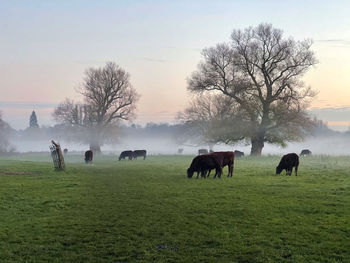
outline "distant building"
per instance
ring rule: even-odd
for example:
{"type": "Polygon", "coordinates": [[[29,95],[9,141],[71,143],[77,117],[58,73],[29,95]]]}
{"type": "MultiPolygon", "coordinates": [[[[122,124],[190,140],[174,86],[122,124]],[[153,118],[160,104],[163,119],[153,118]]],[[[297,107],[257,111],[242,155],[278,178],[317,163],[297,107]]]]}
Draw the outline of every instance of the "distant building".
{"type": "Polygon", "coordinates": [[[37,120],[36,114],[34,110],[33,109],[31,116],[30,115],[29,127],[32,128],[38,128],[39,126],[37,120]]]}

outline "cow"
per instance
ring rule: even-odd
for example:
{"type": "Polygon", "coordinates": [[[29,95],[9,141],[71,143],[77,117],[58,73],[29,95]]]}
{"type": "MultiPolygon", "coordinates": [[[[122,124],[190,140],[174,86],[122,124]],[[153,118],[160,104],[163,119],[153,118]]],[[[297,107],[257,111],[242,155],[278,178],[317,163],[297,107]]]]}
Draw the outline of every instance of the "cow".
{"type": "Polygon", "coordinates": [[[197,180],[200,172],[201,173],[201,177],[206,178],[206,174],[208,170],[215,169],[216,169],[216,172],[214,178],[218,177],[221,178],[222,170],[222,168],[217,156],[209,154],[205,154],[207,155],[199,155],[194,158],[190,166],[187,170],[187,177],[192,179],[194,172],[197,172],[197,178],[196,176],[197,180]]]}
{"type": "Polygon", "coordinates": [[[66,147],[63,151],[64,154],[66,155],[68,153],[68,149],[66,147]]]}
{"type": "Polygon", "coordinates": [[[132,160],[133,156],[133,151],[129,150],[125,151],[121,152],[121,153],[119,157],[119,161],[128,157],[129,160],[132,160]]]}
{"type": "Polygon", "coordinates": [[[308,149],[303,149],[300,154],[300,158],[302,156],[308,156],[312,155],[312,152],[308,149]]]}
{"type": "Polygon", "coordinates": [[[199,149],[198,151],[198,155],[208,154],[209,153],[207,149],[199,149]]]}
{"type": "Polygon", "coordinates": [[[145,150],[134,150],[133,153],[133,159],[137,159],[137,157],[143,157],[143,160],[147,159],[146,158],[147,151],[145,150]]]}
{"type": "Polygon", "coordinates": [[[177,152],[178,154],[182,154],[183,152],[183,148],[179,148],[177,152]]]}
{"type": "Polygon", "coordinates": [[[235,149],[234,154],[235,158],[239,158],[244,157],[244,152],[236,150],[235,149]]]}
{"type": "Polygon", "coordinates": [[[297,174],[299,163],[299,156],[295,153],[290,153],[285,155],[281,158],[280,162],[276,168],[276,174],[280,174],[285,168],[286,172],[286,175],[292,176],[291,175],[293,167],[295,167],[295,176],[297,176],[297,174]]]}
{"type": "MultiPolygon", "coordinates": [[[[213,155],[217,157],[219,162],[220,162],[221,167],[224,168],[227,164],[228,168],[228,176],[226,177],[232,177],[234,168],[234,160],[235,156],[234,152],[230,151],[226,152],[214,152],[209,155],[213,155]]],[[[207,177],[209,177],[211,170],[209,170],[207,177]]]]}
{"type": "Polygon", "coordinates": [[[89,150],[85,152],[85,159],[84,159],[86,164],[91,163],[92,163],[93,157],[93,151],[91,150],[89,150]]]}

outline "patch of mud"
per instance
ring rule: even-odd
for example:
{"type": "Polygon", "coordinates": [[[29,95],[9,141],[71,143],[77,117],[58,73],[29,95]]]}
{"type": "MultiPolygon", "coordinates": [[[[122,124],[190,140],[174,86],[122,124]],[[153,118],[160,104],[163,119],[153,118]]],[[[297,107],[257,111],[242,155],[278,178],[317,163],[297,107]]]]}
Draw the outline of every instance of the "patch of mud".
{"type": "Polygon", "coordinates": [[[0,175],[33,175],[36,173],[28,172],[20,172],[4,171],[0,171],[0,175]]]}

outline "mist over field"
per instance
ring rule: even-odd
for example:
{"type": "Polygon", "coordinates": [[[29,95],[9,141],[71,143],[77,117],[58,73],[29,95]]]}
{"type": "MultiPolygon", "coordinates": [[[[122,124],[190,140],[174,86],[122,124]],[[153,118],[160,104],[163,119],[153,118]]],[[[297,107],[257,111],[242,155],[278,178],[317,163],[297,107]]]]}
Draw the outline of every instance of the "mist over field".
{"type": "MultiPolygon", "coordinates": [[[[146,149],[148,154],[154,155],[163,154],[171,155],[172,154],[178,154],[178,149],[183,148],[182,155],[195,155],[201,147],[209,150],[209,145],[201,143],[193,143],[189,142],[182,144],[177,143],[173,136],[153,133],[152,136],[145,136],[145,134],[139,134],[125,135],[118,138],[118,143],[106,143],[101,147],[102,153],[106,154],[111,153],[119,155],[121,151],[128,150],[146,149]]],[[[266,143],[263,149],[263,155],[274,154],[278,155],[291,152],[300,153],[302,149],[310,149],[313,154],[322,155],[350,155],[350,136],[346,133],[335,133],[334,135],[320,136],[309,136],[304,141],[288,143],[287,147],[284,148],[266,143]]],[[[10,142],[14,147],[16,152],[48,152],[50,143],[52,139],[60,143],[62,149],[66,148],[71,152],[81,152],[89,149],[89,145],[65,140],[65,139],[46,136],[43,138],[30,139],[26,138],[11,137],[10,142]]],[[[234,145],[217,144],[212,147],[214,151],[230,151],[239,150],[244,152],[246,156],[249,155],[251,146],[242,143],[234,145]]]]}

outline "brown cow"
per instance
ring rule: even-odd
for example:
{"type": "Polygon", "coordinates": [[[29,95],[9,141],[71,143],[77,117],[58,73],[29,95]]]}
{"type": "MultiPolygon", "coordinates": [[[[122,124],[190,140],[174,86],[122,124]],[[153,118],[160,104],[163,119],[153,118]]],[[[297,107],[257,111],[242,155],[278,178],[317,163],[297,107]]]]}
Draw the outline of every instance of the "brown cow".
{"type": "Polygon", "coordinates": [[[286,155],[285,155],[281,158],[280,162],[276,168],[276,174],[280,174],[285,168],[286,172],[286,175],[291,175],[293,167],[295,167],[295,175],[297,176],[298,169],[299,163],[299,156],[295,153],[290,153],[286,155]]]}
{"type": "MultiPolygon", "coordinates": [[[[209,155],[212,155],[217,156],[218,159],[222,168],[224,168],[227,164],[228,168],[228,177],[232,177],[234,168],[234,159],[235,155],[234,152],[230,151],[226,152],[214,152],[209,155]]],[[[207,176],[209,177],[211,171],[210,169],[207,176]]]]}
{"type": "Polygon", "coordinates": [[[187,170],[187,177],[192,179],[194,172],[197,172],[197,178],[196,176],[197,180],[200,172],[201,173],[201,177],[206,178],[206,174],[208,170],[215,169],[216,169],[216,172],[214,178],[218,177],[221,178],[222,171],[221,162],[219,161],[217,156],[209,154],[205,155],[199,155],[194,158],[190,166],[187,170]]]}

